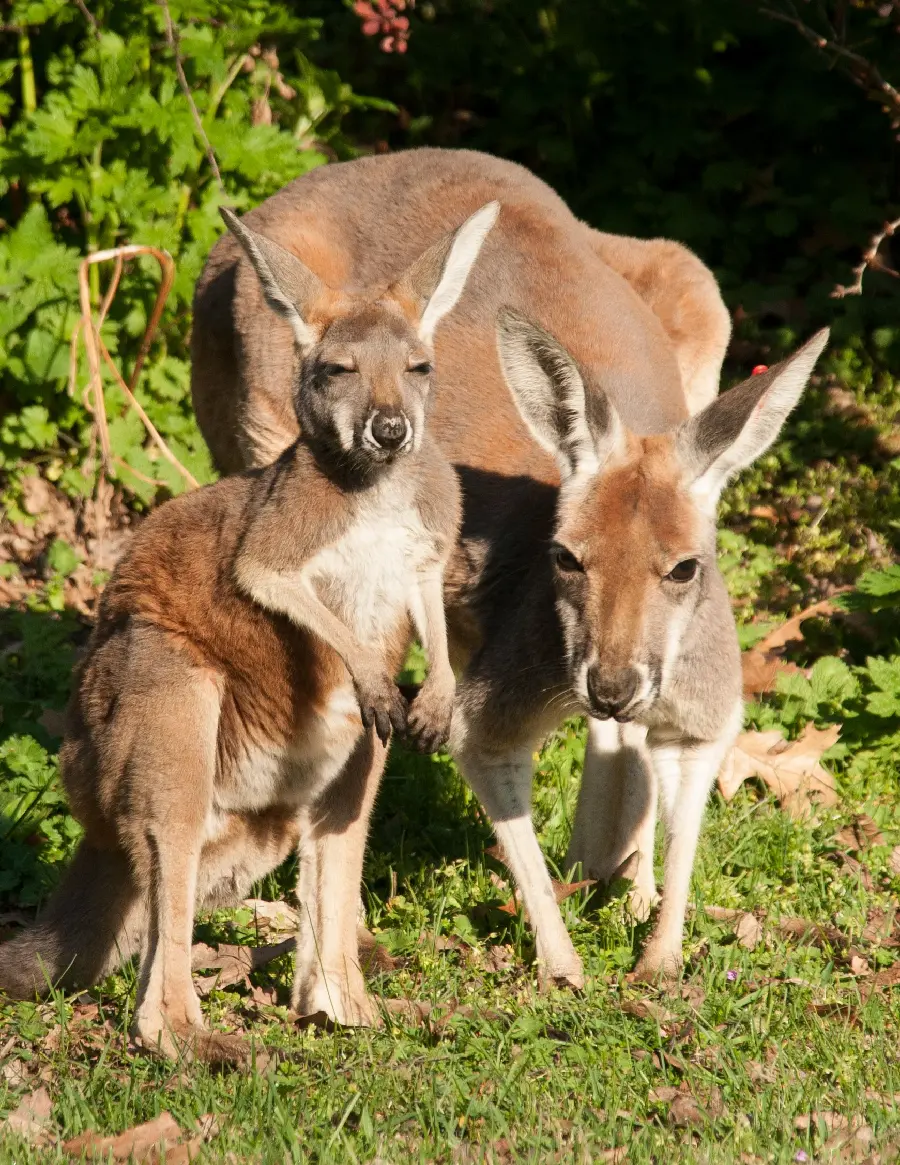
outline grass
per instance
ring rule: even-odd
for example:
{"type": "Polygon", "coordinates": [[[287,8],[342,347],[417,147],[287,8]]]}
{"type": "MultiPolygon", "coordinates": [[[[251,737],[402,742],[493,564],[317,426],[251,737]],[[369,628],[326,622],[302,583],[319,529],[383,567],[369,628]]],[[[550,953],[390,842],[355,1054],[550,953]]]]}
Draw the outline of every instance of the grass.
{"type": "MultiPolygon", "coordinates": [[[[900,1152],[900,990],[872,989],[874,974],[894,965],[898,930],[890,924],[900,891],[900,869],[892,856],[900,840],[900,717],[877,712],[869,653],[898,658],[897,624],[876,614],[877,645],[827,627],[809,642],[833,662],[810,681],[791,680],[777,696],[749,709],[751,723],[798,734],[804,722],[845,722],[845,743],[832,752],[841,806],[810,821],[790,819],[760,785],[746,784],[729,805],[713,795],[701,842],[685,939],[686,970],[681,987],[663,991],[633,984],[628,977],[648,927],[630,920],[622,887],[570,896],[561,906],[591,980],[583,994],[537,994],[530,934],[520,916],[501,909],[510,897],[504,868],[487,852],[493,836],[448,758],[423,759],[394,751],[378,804],[365,877],[369,925],[400,964],[371,981],[375,995],[433,1003],[431,1019],[417,1025],[386,1015],[383,1030],[353,1032],[299,1030],[278,1002],[290,982],[287,956],[253,975],[255,986],[213,990],[205,1003],[211,1025],[249,1030],[262,1049],[282,1051],[257,1072],[215,1074],[202,1066],[161,1063],[129,1050],[127,1035],[135,976],[129,968],[88,994],[36,1004],[0,1003],[0,1113],[9,1113],[41,1083],[51,1092],[54,1146],[33,1146],[12,1134],[0,1135],[0,1163],[65,1160],[57,1142],[90,1129],[116,1133],[168,1109],[184,1129],[206,1112],[218,1116],[218,1133],[203,1147],[201,1160],[358,1162],[745,1161],[895,1160],[900,1152]],[[763,940],[751,951],[704,911],[710,905],[753,911],[763,920],[763,940]],[[793,915],[841,931],[812,942],[784,936],[777,920],[793,915]],[[837,831],[863,813],[878,827],[873,842],[853,849],[837,831]]],[[[892,461],[873,472],[855,443],[830,435],[841,451],[813,472],[839,485],[822,521],[789,510],[807,489],[808,447],[826,440],[829,421],[814,400],[758,477],[731,493],[722,555],[749,646],[757,628],[814,595],[821,578],[855,578],[862,566],[895,554],[900,476],[892,461]],[[762,495],[784,520],[749,513],[762,495]]],[[[7,908],[30,907],[45,893],[78,836],[57,787],[55,721],[88,623],[65,606],[67,556],[58,550],[27,600],[0,611],[0,900],[7,908]]],[[[544,850],[561,876],[584,748],[581,725],[571,722],[548,741],[538,762],[534,809],[544,850]]],[[[201,920],[198,939],[256,943],[251,915],[239,911],[201,920]]],[[[871,426],[880,433],[894,417],[894,382],[880,389],[871,426]]],[[[283,870],[267,879],[260,896],[276,897],[290,885],[292,872],[283,870]]],[[[863,400],[872,377],[853,380],[844,356],[842,385],[863,400]]]]}

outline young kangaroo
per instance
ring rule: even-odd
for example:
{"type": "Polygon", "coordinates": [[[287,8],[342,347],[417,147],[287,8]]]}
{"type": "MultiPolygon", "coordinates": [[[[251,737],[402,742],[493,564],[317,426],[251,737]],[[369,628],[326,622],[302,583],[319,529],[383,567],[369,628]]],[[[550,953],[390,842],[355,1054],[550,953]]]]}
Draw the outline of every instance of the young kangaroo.
{"type": "Polygon", "coordinates": [[[374,1020],[357,957],[357,908],[367,825],[392,727],[431,751],[447,738],[454,695],[442,603],[443,570],[457,534],[461,508],[456,476],[425,430],[435,328],[454,306],[499,208],[491,202],[426,251],[389,285],[353,295],[327,288],[296,256],[222,212],[258,276],[266,302],[292,329],[296,349],[295,404],[301,437],[274,463],[165,503],[140,528],[103,595],[96,628],[71,701],[61,768],[73,810],[86,835],[56,897],[33,929],[0,949],[0,990],[24,997],[52,981],[91,983],[140,948],[141,964],[135,1028],[145,1045],[217,1058],[243,1055],[240,1044],[205,1031],[191,977],[191,941],[195,908],[231,901],[299,844],[301,921],[297,944],[294,1005],[351,1025],[374,1020]],[[410,641],[412,621],[430,655],[430,673],[409,712],[393,680],[410,641]]]}
{"type": "MultiPolygon", "coordinates": [[[[682,933],[696,845],[708,793],[742,722],[740,654],[729,597],[716,564],[716,505],[725,482],[769,448],[801,394],[829,335],[821,330],[791,358],[722,395],[671,433],[641,438],[628,431],[601,385],[547,332],[514,311],[504,311],[498,321],[498,349],[506,381],[530,433],[558,462],[561,484],[550,556],[563,649],[576,706],[601,724],[611,721],[646,728],[651,768],[650,797],[634,879],[653,893],[653,834],[658,796],[665,829],[666,852],[662,903],[655,928],[638,964],[638,972],[648,977],[678,971],[682,961],[682,933]]],[[[465,716],[453,722],[457,747],[464,746],[465,716]]]]}

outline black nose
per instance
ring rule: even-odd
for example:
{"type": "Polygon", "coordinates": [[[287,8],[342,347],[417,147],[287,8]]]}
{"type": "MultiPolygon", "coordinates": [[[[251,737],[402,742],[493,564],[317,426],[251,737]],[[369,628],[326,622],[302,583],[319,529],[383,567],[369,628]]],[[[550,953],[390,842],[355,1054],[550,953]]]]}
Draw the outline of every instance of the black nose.
{"type": "Polygon", "coordinates": [[[408,420],[401,411],[393,411],[379,410],[372,415],[370,429],[373,439],[377,445],[386,450],[394,450],[400,447],[406,439],[408,431],[408,420]]]}
{"type": "Polygon", "coordinates": [[[587,677],[587,686],[592,716],[602,719],[613,717],[618,719],[634,698],[639,688],[640,676],[635,668],[625,668],[614,671],[607,671],[595,665],[589,669],[587,677]]]}

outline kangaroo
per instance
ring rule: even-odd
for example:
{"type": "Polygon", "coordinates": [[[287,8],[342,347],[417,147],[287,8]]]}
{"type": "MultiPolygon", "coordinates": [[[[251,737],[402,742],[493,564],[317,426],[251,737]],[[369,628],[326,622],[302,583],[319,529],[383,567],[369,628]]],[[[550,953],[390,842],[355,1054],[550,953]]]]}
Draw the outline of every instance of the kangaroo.
{"type": "Polygon", "coordinates": [[[344,1024],[370,1024],[376,1017],[357,962],[357,908],[367,825],[392,729],[432,752],[448,735],[454,692],[442,603],[442,575],[460,524],[461,505],[456,474],[426,432],[435,329],[454,306],[499,208],[492,202],[426,250],[392,283],[351,294],[326,287],[301,260],[223,210],[223,216],[255,273],[266,303],[292,330],[297,354],[294,394],[300,437],[269,467],[238,475],[165,503],[142,524],[102,596],[96,627],[71,700],[61,765],[73,812],[86,834],[56,898],[32,930],[0,948],[0,989],[24,997],[56,980],[90,984],[140,948],[142,960],[134,1029],[146,1047],[216,1059],[238,1059],[247,1053],[241,1041],[206,1031],[190,973],[194,909],[232,901],[297,846],[302,917],[297,942],[294,1006],[344,1024]],[[411,637],[411,620],[430,655],[429,675],[409,710],[394,681],[411,637]]]}
{"type": "MultiPolygon", "coordinates": [[[[715,399],[731,323],[713,275],[688,249],[667,240],[639,240],[602,234],[576,219],[559,196],[524,168],[477,152],[424,149],[322,167],[290,184],[248,215],[253,224],[293,249],[324,277],[349,285],[393,278],[428,241],[488,199],[500,199],[504,211],[456,308],[437,338],[435,362],[443,385],[430,418],[430,432],[460,474],[464,498],[463,526],[444,579],[450,650],[459,678],[450,747],[492,820],[535,933],[539,983],[581,987],[583,965],[566,931],[531,821],[532,752],[566,714],[589,711],[587,752],[567,863],[604,882],[620,869],[632,877],[634,913],[644,916],[656,898],[653,850],[659,784],[670,839],[665,915],[640,959],[644,974],[680,963],[680,918],[709,775],[738,718],[737,645],[712,557],[714,477],[691,478],[710,433],[758,433],[753,417],[764,416],[771,440],[788,409],[785,383],[797,385],[812,368],[819,339],[788,365],[722,397],[721,412],[702,413],[715,399]],[[571,429],[554,428],[552,400],[569,401],[575,402],[571,429]],[[679,563],[697,559],[693,578],[666,578],[679,563]],[[676,793],[676,767],[704,774],[681,782],[691,795],[676,793]],[[696,636],[714,615],[695,666],[696,636]],[[683,428],[691,417],[706,416],[699,428],[683,428]],[[646,741],[651,718],[655,764],[646,741]]],[[[228,238],[213,248],[195,295],[192,390],[198,420],[221,470],[268,464],[295,437],[297,425],[290,407],[290,332],[262,312],[252,269],[228,238]]]]}

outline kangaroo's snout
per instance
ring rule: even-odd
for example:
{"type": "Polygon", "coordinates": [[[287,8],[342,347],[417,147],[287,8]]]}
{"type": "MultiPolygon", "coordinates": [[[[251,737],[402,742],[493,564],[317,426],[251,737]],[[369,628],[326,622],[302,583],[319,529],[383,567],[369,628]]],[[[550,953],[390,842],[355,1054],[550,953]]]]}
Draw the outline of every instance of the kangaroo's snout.
{"type": "Polygon", "coordinates": [[[387,452],[396,452],[409,442],[411,435],[411,426],[403,411],[380,409],[371,413],[366,426],[365,433],[373,445],[387,452]]]}
{"type": "Polygon", "coordinates": [[[636,668],[628,667],[607,673],[599,665],[594,665],[587,672],[587,686],[591,715],[600,719],[614,718],[618,721],[628,720],[627,710],[634,701],[640,687],[642,677],[636,668]]]}

